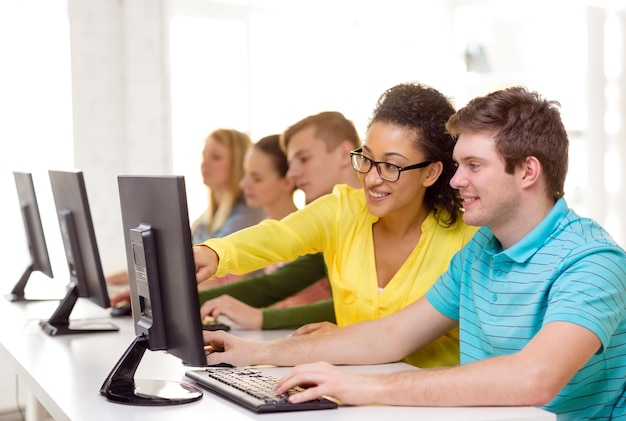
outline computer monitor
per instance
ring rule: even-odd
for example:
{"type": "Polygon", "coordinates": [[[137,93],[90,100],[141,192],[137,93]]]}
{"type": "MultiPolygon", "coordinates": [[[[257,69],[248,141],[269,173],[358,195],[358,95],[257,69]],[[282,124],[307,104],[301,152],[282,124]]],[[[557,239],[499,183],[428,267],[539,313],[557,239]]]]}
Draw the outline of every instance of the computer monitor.
{"type": "Polygon", "coordinates": [[[49,176],[70,276],[66,294],[49,320],[44,320],[40,324],[44,331],[50,335],[55,335],[109,331],[117,331],[118,327],[111,323],[102,321],[90,320],[70,320],[70,315],[79,297],[86,298],[103,308],[110,308],[110,303],[100,259],[83,174],[81,170],[63,171],[49,170],[49,176]]]}
{"type": "Polygon", "coordinates": [[[172,405],[196,401],[202,397],[202,392],[197,388],[185,383],[150,380],[135,380],[134,375],[146,350],[164,351],[181,359],[183,364],[193,366],[207,366],[199,310],[199,300],[196,281],[184,178],[180,176],[132,176],[120,175],[118,181],[122,218],[127,257],[132,309],[136,337],[111,372],[101,387],[100,393],[113,402],[136,405],[172,405]]]}
{"type": "Polygon", "coordinates": [[[23,222],[31,261],[18,281],[15,285],[10,293],[5,295],[6,299],[10,301],[27,301],[32,300],[25,296],[25,287],[33,272],[40,272],[46,275],[50,278],[54,278],[43,228],[33,181],[32,174],[28,172],[20,172],[14,171],[13,173],[23,222]]]}

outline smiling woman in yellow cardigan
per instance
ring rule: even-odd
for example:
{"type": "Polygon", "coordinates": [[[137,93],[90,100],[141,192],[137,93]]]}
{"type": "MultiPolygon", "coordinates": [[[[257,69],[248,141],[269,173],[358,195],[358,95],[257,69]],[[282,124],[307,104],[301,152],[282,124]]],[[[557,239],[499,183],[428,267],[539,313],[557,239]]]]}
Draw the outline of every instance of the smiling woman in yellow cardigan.
{"type": "MultiPolygon", "coordinates": [[[[376,319],[395,312],[424,295],[440,274],[445,271],[453,255],[471,238],[476,228],[465,225],[460,217],[461,207],[457,193],[448,184],[455,169],[452,159],[453,139],[443,131],[445,123],[454,110],[446,98],[434,89],[416,84],[402,84],[390,89],[381,96],[368,127],[366,139],[362,147],[351,153],[352,166],[359,173],[362,189],[354,189],[344,185],[337,186],[331,194],[324,196],[279,221],[269,220],[221,239],[212,239],[194,248],[198,281],[228,273],[244,273],[277,262],[296,259],[299,255],[323,252],[332,289],[337,325],[344,326],[360,321],[376,319]]],[[[407,362],[422,367],[454,365],[459,363],[458,334],[456,330],[437,339],[429,346],[406,358],[407,362]]]]}

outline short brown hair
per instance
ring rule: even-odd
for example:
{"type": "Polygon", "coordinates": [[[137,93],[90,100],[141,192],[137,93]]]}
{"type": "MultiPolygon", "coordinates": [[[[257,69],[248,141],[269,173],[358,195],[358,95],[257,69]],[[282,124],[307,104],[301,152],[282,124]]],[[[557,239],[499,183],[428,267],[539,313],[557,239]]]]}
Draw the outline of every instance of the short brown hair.
{"type": "Polygon", "coordinates": [[[281,136],[281,147],[286,151],[291,138],[297,133],[304,129],[311,127],[315,127],[315,137],[325,142],[328,152],[333,151],[344,141],[348,141],[353,144],[355,150],[360,146],[360,138],[356,129],[352,121],[348,120],[342,113],[334,111],[321,112],[321,113],[309,116],[299,121],[287,128],[281,136]]]}
{"type": "Polygon", "coordinates": [[[558,102],[545,100],[538,93],[530,91],[523,87],[518,86],[493,92],[485,96],[475,98],[451,117],[446,124],[447,131],[456,138],[463,133],[488,133],[493,135],[497,152],[504,158],[506,172],[511,173],[530,156],[536,157],[542,165],[545,175],[547,194],[555,201],[564,195],[564,185],[568,167],[568,154],[569,140],[560,115],[558,102]]]}

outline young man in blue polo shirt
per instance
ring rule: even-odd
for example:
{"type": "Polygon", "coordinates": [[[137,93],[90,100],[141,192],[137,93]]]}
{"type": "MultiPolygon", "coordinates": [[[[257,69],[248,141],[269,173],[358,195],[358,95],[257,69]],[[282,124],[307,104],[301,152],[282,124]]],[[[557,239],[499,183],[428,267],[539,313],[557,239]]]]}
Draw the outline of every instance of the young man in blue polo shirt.
{"type": "Polygon", "coordinates": [[[449,268],[423,298],[387,318],[357,324],[321,335],[294,337],[271,343],[250,343],[224,333],[206,334],[206,343],[226,351],[208,355],[209,363],[298,365],[279,382],[279,393],[297,384],[315,385],[289,398],[296,403],[326,394],[349,404],[380,403],[394,405],[440,406],[525,405],[540,406],[559,415],[559,419],[626,419],[626,254],[595,221],[580,217],[567,207],[563,194],[568,158],[568,139],[556,105],[519,86],[474,99],[450,118],[446,129],[458,139],[453,153],[459,167],[451,182],[464,200],[466,223],[482,226],[471,240],[453,259],[449,268]],[[370,364],[396,361],[456,326],[460,327],[461,365],[455,367],[370,376],[349,373],[329,364],[370,364]]]}

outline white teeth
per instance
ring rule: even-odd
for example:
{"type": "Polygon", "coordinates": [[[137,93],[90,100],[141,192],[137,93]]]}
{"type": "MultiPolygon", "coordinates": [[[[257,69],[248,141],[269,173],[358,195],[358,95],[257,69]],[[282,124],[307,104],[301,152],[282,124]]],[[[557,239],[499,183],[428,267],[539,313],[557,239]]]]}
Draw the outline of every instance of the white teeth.
{"type": "Polygon", "coordinates": [[[368,193],[371,196],[375,198],[381,198],[387,195],[386,193],[379,193],[369,190],[368,193]]]}

